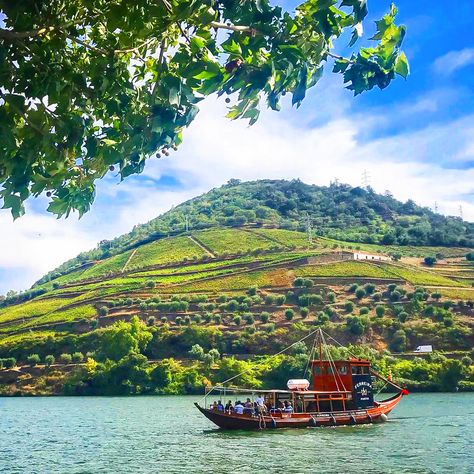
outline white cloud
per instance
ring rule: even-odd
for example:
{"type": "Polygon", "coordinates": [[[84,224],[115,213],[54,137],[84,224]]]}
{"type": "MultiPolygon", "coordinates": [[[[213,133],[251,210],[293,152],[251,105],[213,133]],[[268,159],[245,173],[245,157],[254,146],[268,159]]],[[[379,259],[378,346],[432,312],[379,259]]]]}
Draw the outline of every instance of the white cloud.
{"type": "Polygon", "coordinates": [[[433,68],[436,73],[446,76],[450,75],[457,70],[474,63],[474,48],[465,48],[461,50],[451,51],[442,56],[438,57],[433,64],[433,68]]]}
{"type": "MultiPolygon", "coordinates": [[[[40,276],[81,251],[94,247],[98,241],[128,232],[135,224],[145,222],[183,201],[224,183],[231,178],[250,180],[263,178],[300,179],[304,182],[325,185],[335,178],[353,185],[360,185],[363,169],[370,171],[372,185],[378,193],[389,189],[400,200],[412,199],[431,208],[436,200],[441,212],[457,215],[462,204],[465,218],[474,220],[474,202],[465,196],[472,196],[474,191],[474,169],[449,169],[450,163],[463,164],[468,158],[473,145],[474,116],[467,116],[462,119],[367,141],[362,138],[381,125],[386,129],[387,123],[383,121],[379,110],[363,115],[349,115],[346,103],[347,97],[335,91],[328,106],[319,104],[323,99],[315,98],[299,110],[279,113],[264,112],[261,120],[251,128],[243,121],[230,121],[224,118],[225,108],[223,103],[212,98],[203,105],[202,111],[189,130],[184,131],[184,144],[168,158],[150,161],[142,177],[127,180],[119,185],[107,181],[99,185],[97,202],[90,213],[82,219],[55,220],[53,216],[31,212],[13,223],[7,211],[0,211],[0,246],[4,251],[0,258],[0,293],[10,288],[26,288],[40,276]],[[155,186],[155,182],[164,176],[174,176],[182,185],[177,187],[155,186]],[[323,110],[327,121],[321,125],[315,122],[319,110],[323,110]],[[8,269],[9,279],[1,278],[2,270],[8,269]]],[[[404,111],[403,103],[396,114],[402,116],[429,111],[433,107],[427,97],[410,110],[404,111]]]]}

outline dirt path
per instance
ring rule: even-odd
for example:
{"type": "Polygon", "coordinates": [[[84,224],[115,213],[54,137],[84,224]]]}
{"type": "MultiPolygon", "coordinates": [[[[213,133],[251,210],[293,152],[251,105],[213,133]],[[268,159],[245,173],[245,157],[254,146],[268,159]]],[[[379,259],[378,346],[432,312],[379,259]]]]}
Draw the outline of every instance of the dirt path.
{"type": "Polygon", "coordinates": [[[124,273],[127,267],[134,256],[138,249],[139,248],[135,248],[132,252],[131,254],[124,265],[121,271],[121,273],[124,273]]]}
{"type": "Polygon", "coordinates": [[[192,235],[188,235],[188,238],[194,243],[198,246],[204,251],[212,258],[216,258],[215,254],[211,251],[212,250],[193,236],[192,235]]]}

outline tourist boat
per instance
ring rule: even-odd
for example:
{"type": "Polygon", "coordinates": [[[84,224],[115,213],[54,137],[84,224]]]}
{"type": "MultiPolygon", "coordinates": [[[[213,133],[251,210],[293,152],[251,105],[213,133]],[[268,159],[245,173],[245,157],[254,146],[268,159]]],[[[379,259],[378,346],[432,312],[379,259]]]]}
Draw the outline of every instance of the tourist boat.
{"type": "Polygon", "coordinates": [[[262,390],[224,386],[236,376],[219,386],[213,387],[205,394],[203,406],[195,403],[200,412],[217,426],[224,429],[268,429],[370,424],[386,421],[390,413],[408,391],[373,370],[369,361],[354,357],[344,360],[332,360],[327,349],[327,358],[323,359],[323,350],[324,336],[322,330],[318,328],[319,340],[319,358],[314,360],[311,353],[309,364],[311,375],[311,382],[305,379],[290,380],[287,385],[287,390],[262,390]],[[254,401],[256,395],[264,399],[264,406],[259,408],[255,402],[254,408],[248,408],[240,415],[234,410],[227,410],[208,404],[208,400],[221,399],[224,405],[229,398],[254,401]],[[378,401],[374,399],[374,379],[381,379],[387,385],[391,385],[395,394],[384,400],[378,401]]]}

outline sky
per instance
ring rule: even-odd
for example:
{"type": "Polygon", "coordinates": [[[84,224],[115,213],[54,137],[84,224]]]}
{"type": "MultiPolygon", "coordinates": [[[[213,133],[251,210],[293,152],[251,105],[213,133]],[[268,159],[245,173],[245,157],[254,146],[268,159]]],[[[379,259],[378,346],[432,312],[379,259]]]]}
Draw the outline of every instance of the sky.
{"type": "MultiPolygon", "coordinates": [[[[299,109],[292,109],[288,100],[281,112],[265,111],[256,125],[249,127],[245,121],[230,121],[225,118],[226,106],[222,99],[211,97],[202,103],[200,114],[185,132],[183,145],[168,158],[150,161],[143,174],[119,183],[118,177],[110,175],[98,185],[96,200],[91,211],[80,220],[75,215],[59,220],[46,212],[47,201],[41,198],[28,202],[26,215],[14,222],[8,210],[0,210],[0,293],[28,288],[45,273],[82,251],[94,248],[100,240],[113,238],[191,198],[223,184],[231,178],[249,180],[265,178],[300,179],[309,184],[327,185],[334,179],[357,186],[362,184],[362,174],[367,170],[370,184],[378,193],[388,190],[399,200],[413,199],[419,204],[434,208],[436,201],[439,212],[459,216],[461,209],[465,219],[474,221],[474,36],[472,32],[472,17],[474,10],[471,0],[442,1],[422,0],[398,0],[398,21],[408,26],[404,49],[410,62],[411,74],[406,81],[399,77],[387,90],[367,92],[354,98],[351,92],[344,89],[341,76],[328,74],[312,89],[299,109]]],[[[391,6],[388,0],[369,0],[370,20],[378,19],[391,6]]],[[[298,2],[292,0],[278,2],[290,11],[298,2]]],[[[374,26],[368,23],[364,37],[370,38],[374,26]]],[[[340,53],[346,52],[343,44],[337,44],[340,53]]]]}

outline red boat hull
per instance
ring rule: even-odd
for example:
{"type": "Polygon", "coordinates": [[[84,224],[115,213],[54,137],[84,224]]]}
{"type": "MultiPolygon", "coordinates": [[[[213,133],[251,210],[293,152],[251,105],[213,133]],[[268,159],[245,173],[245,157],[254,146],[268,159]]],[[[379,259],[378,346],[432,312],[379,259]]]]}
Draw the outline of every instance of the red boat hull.
{"type": "Polygon", "coordinates": [[[220,428],[225,429],[242,429],[246,430],[253,429],[299,428],[326,426],[331,426],[354,425],[375,423],[385,421],[388,414],[392,411],[402,398],[403,393],[400,393],[389,399],[376,403],[376,406],[363,410],[356,410],[343,412],[297,413],[277,413],[270,415],[266,415],[259,417],[246,414],[240,415],[233,413],[227,413],[206,409],[195,403],[200,412],[220,428]]]}

